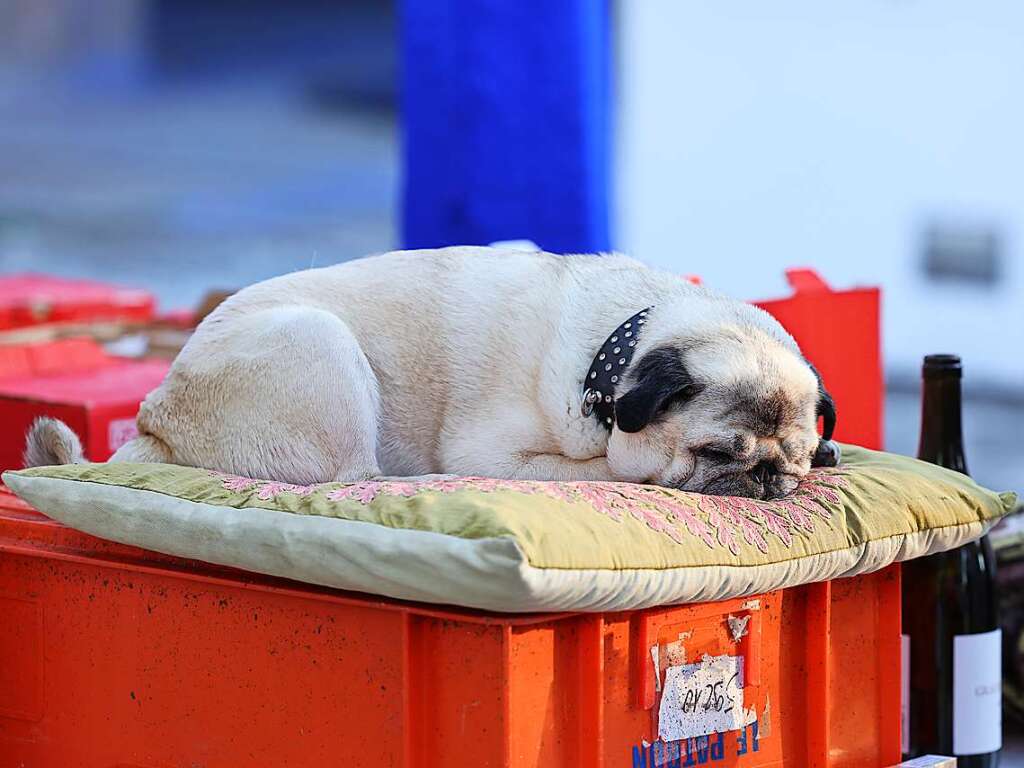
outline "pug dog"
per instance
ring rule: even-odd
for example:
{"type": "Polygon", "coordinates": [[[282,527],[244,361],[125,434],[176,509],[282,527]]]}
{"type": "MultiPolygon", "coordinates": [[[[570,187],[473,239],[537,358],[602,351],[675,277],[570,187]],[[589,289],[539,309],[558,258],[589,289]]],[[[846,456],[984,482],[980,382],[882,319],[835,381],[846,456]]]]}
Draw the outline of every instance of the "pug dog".
{"type": "MultiPolygon", "coordinates": [[[[774,500],[791,492],[813,464],[835,464],[833,399],[783,326],[765,312],[620,255],[560,255],[478,247],[396,252],[273,278],[237,292],[204,319],[174,362],[164,382],[143,401],[137,419],[139,436],[119,449],[110,461],[172,463],[301,485],[436,473],[553,481],[622,481],[653,484],[702,493],[774,500]],[[818,417],[824,417],[824,435],[817,434],[818,417]]],[[[75,433],[58,421],[43,419],[31,428],[26,454],[28,466],[84,461],[75,433]]]]}

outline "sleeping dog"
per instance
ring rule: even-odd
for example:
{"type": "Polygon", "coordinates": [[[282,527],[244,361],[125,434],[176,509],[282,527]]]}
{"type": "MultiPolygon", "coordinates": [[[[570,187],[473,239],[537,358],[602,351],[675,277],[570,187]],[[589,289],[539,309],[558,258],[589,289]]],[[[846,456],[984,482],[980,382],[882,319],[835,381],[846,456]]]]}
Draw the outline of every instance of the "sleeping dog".
{"type": "MultiPolygon", "coordinates": [[[[224,302],[200,324],[159,387],[141,405],[137,420],[140,436],[119,449],[110,461],[173,463],[302,484],[436,473],[563,481],[608,480],[649,483],[703,493],[773,499],[791,492],[813,464],[833,464],[838,457],[830,440],[836,416],[831,397],[791,336],[767,313],[621,256],[567,256],[473,247],[392,253],[278,277],[246,288],[224,302]],[[825,434],[818,438],[818,416],[824,416],[825,434]]],[[[83,461],[82,450],[72,431],[58,421],[41,420],[31,429],[25,458],[28,466],[83,461]]]]}

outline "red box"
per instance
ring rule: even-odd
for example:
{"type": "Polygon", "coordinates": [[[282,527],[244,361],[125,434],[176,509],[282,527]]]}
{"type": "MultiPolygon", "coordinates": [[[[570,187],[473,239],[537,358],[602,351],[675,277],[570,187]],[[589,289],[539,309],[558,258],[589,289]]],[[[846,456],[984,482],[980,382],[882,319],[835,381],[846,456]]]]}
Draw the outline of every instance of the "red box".
{"type": "Polygon", "coordinates": [[[106,353],[101,345],[89,338],[67,338],[44,343],[0,345],[0,380],[12,377],[42,376],[60,373],[79,372],[90,370],[109,364],[111,356],[106,353]]]}
{"type": "Polygon", "coordinates": [[[40,325],[71,325],[113,322],[140,323],[149,321],[154,316],[155,300],[152,294],[143,290],[124,288],[91,280],[73,280],[29,273],[0,277],[0,332],[40,325]]]}
{"type": "MultiPolygon", "coordinates": [[[[0,469],[21,468],[26,432],[37,416],[51,416],[66,422],[81,438],[86,457],[92,461],[104,461],[119,447],[136,435],[135,418],[142,399],[163,380],[171,362],[163,360],[133,360],[103,355],[99,357],[87,346],[58,342],[25,349],[20,373],[0,377],[0,424],[4,425],[0,438],[0,469]],[[55,371],[61,351],[70,370],[55,371]]],[[[12,359],[18,358],[17,348],[11,347],[5,349],[12,359]]],[[[12,362],[6,370],[18,367],[12,362]]]]}
{"type": "Polygon", "coordinates": [[[795,294],[788,298],[757,302],[758,306],[769,312],[794,336],[804,354],[817,368],[835,401],[838,418],[834,438],[840,441],[880,450],[883,442],[883,378],[880,333],[880,290],[875,287],[834,290],[812,269],[790,269],[785,272],[795,294]]]}

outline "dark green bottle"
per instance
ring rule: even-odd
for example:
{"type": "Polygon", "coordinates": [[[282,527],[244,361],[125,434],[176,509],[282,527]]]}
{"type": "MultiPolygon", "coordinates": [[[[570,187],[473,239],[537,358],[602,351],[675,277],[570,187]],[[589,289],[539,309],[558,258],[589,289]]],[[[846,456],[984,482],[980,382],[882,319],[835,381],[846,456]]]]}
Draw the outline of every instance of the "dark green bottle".
{"type": "MultiPolygon", "coordinates": [[[[909,687],[909,700],[903,703],[903,751],[908,758],[925,754],[956,755],[959,768],[994,768],[998,763],[1001,740],[1001,635],[998,620],[994,554],[987,536],[960,548],[907,562],[903,566],[902,622],[905,666],[909,659],[909,675],[905,667],[904,695],[909,687]]],[[[918,458],[967,474],[961,427],[961,360],[956,355],[931,355],[924,358],[922,416],[918,458]]]]}

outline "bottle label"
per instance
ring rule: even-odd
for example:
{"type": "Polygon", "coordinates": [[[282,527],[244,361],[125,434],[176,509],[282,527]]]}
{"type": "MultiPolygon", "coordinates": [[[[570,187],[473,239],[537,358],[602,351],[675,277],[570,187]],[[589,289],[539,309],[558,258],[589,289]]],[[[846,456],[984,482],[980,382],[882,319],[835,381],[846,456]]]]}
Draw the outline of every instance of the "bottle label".
{"type": "Polygon", "coordinates": [[[986,633],[954,636],[953,703],[953,750],[956,755],[984,754],[1001,749],[1001,630],[997,629],[986,633]]]}
{"type": "Polygon", "coordinates": [[[909,721],[910,701],[910,639],[908,635],[902,633],[901,638],[901,706],[900,719],[901,735],[901,753],[906,754],[910,752],[909,741],[910,725],[909,721]]]}

